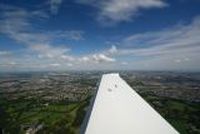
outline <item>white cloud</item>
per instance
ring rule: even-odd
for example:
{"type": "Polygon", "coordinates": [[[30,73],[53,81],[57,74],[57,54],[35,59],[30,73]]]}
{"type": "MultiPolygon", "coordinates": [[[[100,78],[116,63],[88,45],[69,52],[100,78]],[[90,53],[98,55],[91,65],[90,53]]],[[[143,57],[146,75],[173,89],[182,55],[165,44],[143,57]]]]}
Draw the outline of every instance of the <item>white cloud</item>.
{"type": "Polygon", "coordinates": [[[191,24],[179,26],[168,29],[162,30],[164,31],[152,32],[148,32],[148,33],[132,35],[126,38],[122,41],[123,46],[127,46],[129,48],[127,49],[122,49],[118,50],[118,54],[127,55],[125,54],[129,55],[131,54],[137,56],[157,56],[171,54],[175,54],[183,52],[198,52],[200,48],[200,39],[198,35],[200,34],[200,18],[198,17],[196,18],[195,18],[191,24]],[[139,47],[137,46],[141,46],[142,44],[144,48],[139,47]]]}
{"type": "Polygon", "coordinates": [[[170,28],[159,31],[150,32],[141,34],[132,35],[124,39],[121,43],[121,48],[116,49],[119,51],[112,56],[125,56],[136,60],[132,60],[131,65],[132,63],[133,68],[148,69],[160,69],[167,70],[165,69],[172,70],[174,69],[179,70],[183,69],[194,70],[198,70],[200,66],[199,60],[200,54],[200,40],[199,36],[200,34],[200,18],[196,17],[190,24],[184,24],[170,28]]]}
{"type": "MultiPolygon", "coordinates": [[[[19,53],[10,57],[6,57],[2,58],[2,56],[0,58],[1,63],[5,65],[9,64],[5,61],[12,61],[18,64],[13,65],[11,66],[20,69],[30,69],[35,70],[48,69],[52,69],[55,67],[58,69],[64,69],[69,68],[76,65],[76,67],[84,63],[85,66],[97,64],[101,64],[113,62],[116,60],[108,55],[117,51],[114,45],[111,49],[105,52],[101,52],[94,54],[80,56],[70,55],[69,54],[70,49],[65,46],[67,45],[53,44],[56,38],[57,39],[77,40],[75,41],[84,40],[83,36],[84,32],[80,30],[49,31],[45,32],[41,30],[38,31],[37,33],[32,24],[32,20],[30,23],[30,18],[36,15],[40,14],[35,12],[33,16],[27,10],[15,8],[11,9],[6,9],[1,12],[2,18],[0,21],[0,33],[6,35],[10,38],[16,41],[20,44],[24,45],[25,49],[22,53],[19,53]]],[[[6,52],[1,52],[0,54],[5,56],[6,52]]]]}
{"type": "Polygon", "coordinates": [[[83,62],[89,62],[90,60],[90,58],[86,56],[84,56],[80,58],[80,61],[83,62]]]}
{"type": "Polygon", "coordinates": [[[2,68],[6,68],[3,70],[10,69],[14,69],[12,68],[18,65],[16,62],[12,61],[8,61],[0,63],[0,67],[2,68]]]}
{"type": "Polygon", "coordinates": [[[51,13],[55,15],[56,14],[57,14],[60,7],[63,1],[64,0],[49,0],[50,8],[51,13]]]}
{"type": "Polygon", "coordinates": [[[128,65],[128,63],[127,62],[123,62],[120,64],[124,65],[128,65]]]}
{"type": "Polygon", "coordinates": [[[74,65],[72,63],[68,63],[67,66],[72,67],[74,65]]]}
{"type": "Polygon", "coordinates": [[[181,59],[180,59],[173,60],[177,63],[181,63],[183,61],[181,59]]]}
{"type": "Polygon", "coordinates": [[[54,64],[50,64],[49,66],[56,67],[62,66],[58,63],[52,63],[54,64]]]}
{"type": "Polygon", "coordinates": [[[115,62],[117,60],[115,59],[110,57],[105,53],[107,52],[103,52],[101,53],[97,53],[85,56],[79,58],[78,61],[85,63],[99,64],[103,63],[102,64],[115,62]]]}
{"type": "MultiPolygon", "coordinates": [[[[19,8],[13,7],[8,7],[5,9],[2,8],[2,12],[0,13],[2,17],[0,21],[0,33],[6,35],[10,38],[25,46],[27,50],[28,51],[36,53],[38,58],[45,60],[45,58],[51,59],[52,60],[67,61],[72,61],[75,59],[67,54],[70,50],[69,48],[63,47],[67,45],[55,44],[51,42],[53,42],[57,39],[77,40],[83,40],[83,33],[85,32],[78,30],[67,30],[61,31],[63,30],[55,31],[49,31],[45,32],[41,30],[38,31],[40,32],[35,32],[35,30],[31,22],[30,23],[30,19],[38,16],[42,14],[39,10],[38,12],[34,11],[28,12],[27,10],[19,8]]],[[[5,51],[4,54],[5,56],[5,51]]]]}
{"type": "Polygon", "coordinates": [[[11,54],[11,52],[7,51],[0,51],[0,56],[7,56],[11,54]]]}
{"type": "Polygon", "coordinates": [[[70,52],[70,49],[62,47],[54,47],[47,44],[35,44],[31,46],[31,48],[32,50],[37,52],[40,53],[40,57],[54,58],[58,58],[62,57],[63,59],[67,59],[67,56],[63,55],[66,54],[69,50],[70,52]]]}
{"type": "Polygon", "coordinates": [[[97,19],[105,24],[112,23],[116,23],[124,21],[129,21],[133,19],[137,15],[140,10],[144,9],[157,8],[161,8],[166,6],[167,4],[161,0],[77,0],[79,3],[92,5],[93,6],[97,8],[99,10],[97,19]]]}
{"type": "Polygon", "coordinates": [[[113,54],[117,53],[117,49],[115,45],[112,45],[112,46],[108,51],[109,54],[113,54]]]}
{"type": "Polygon", "coordinates": [[[104,62],[113,62],[117,61],[113,58],[111,58],[103,54],[94,54],[93,56],[92,54],[92,58],[95,62],[99,63],[104,62]]]}
{"type": "Polygon", "coordinates": [[[84,40],[83,34],[84,36],[84,31],[78,30],[65,30],[61,31],[61,30],[59,31],[47,32],[46,34],[51,38],[56,39],[54,38],[60,39],[64,39],[77,41],[84,40]]]}
{"type": "Polygon", "coordinates": [[[66,55],[62,54],[64,55],[61,55],[61,57],[63,60],[72,62],[76,60],[75,59],[73,56],[66,55]]]}
{"type": "Polygon", "coordinates": [[[77,69],[119,69],[122,67],[130,69],[172,69],[183,69],[198,70],[200,66],[199,58],[200,56],[200,18],[198,17],[190,23],[176,26],[158,31],[153,31],[131,35],[123,39],[117,44],[111,46],[111,48],[93,53],[80,55],[76,55],[71,52],[74,52],[65,45],[57,44],[52,44],[56,37],[60,39],[66,38],[69,40],[84,40],[83,36],[84,32],[80,30],[49,31],[47,32],[40,30],[36,33],[32,24],[29,20],[33,17],[39,16],[40,13],[30,13],[23,9],[10,9],[10,7],[1,13],[0,28],[0,33],[6,35],[12,39],[25,46],[26,52],[18,53],[20,55],[7,56],[11,52],[0,51],[0,58],[1,66],[4,65],[6,70],[6,66],[19,68],[23,69],[27,68],[34,69],[48,69],[49,66],[59,69],[66,69],[70,68],[77,69]]]}

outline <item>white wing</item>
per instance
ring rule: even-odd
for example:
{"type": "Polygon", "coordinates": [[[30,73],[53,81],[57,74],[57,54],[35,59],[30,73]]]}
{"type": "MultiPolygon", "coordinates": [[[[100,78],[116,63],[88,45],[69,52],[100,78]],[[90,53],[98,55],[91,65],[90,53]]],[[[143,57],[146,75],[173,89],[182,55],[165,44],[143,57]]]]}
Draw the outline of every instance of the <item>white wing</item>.
{"type": "Polygon", "coordinates": [[[117,74],[106,74],[102,76],[102,77],[91,111],[90,115],[88,117],[88,121],[85,128],[84,133],[87,134],[178,134],[178,132],[158,113],[138,94],[117,74]]]}

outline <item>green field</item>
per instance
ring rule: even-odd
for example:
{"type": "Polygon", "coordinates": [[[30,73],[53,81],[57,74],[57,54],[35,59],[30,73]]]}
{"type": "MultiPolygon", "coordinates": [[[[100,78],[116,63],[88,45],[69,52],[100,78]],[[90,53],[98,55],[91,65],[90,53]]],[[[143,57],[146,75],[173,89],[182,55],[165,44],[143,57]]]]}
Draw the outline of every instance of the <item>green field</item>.
{"type": "Polygon", "coordinates": [[[182,134],[199,134],[200,132],[200,107],[199,103],[189,102],[173,99],[168,98],[164,97],[160,97],[153,95],[143,94],[145,95],[142,95],[145,99],[148,102],[173,126],[182,134]]]}
{"type": "Polygon", "coordinates": [[[36,133],[60,133],[58,134],[65,133],[69,133],[75,134],[73,133],[78,133],[79,131],[80,126],[84,117],[85,111],[86,106],[89,104],[89,98],[80,102],[72,102],[70,103],[66,101],[66,104],[64,101],[60,102],[51,102],[49,103],[45,102],[41,102],[37,100],[31,99],[33,100],[28,100],[20,99],[9,101],[4,98],[1,98],[0,103],[1,107],[0,124],[6,133],[25,133],[26,128],[24,127],[29,127],[33,125],[37,126],[39,124],[43,126],[43,129],[42,129],[36,133]]]}

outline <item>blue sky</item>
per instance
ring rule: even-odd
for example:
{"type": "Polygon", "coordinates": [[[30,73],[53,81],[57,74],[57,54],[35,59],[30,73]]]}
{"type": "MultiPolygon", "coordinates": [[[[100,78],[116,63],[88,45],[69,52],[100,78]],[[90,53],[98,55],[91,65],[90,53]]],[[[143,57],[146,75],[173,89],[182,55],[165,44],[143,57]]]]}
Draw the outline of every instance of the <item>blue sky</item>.
{"type": "Polygon", "coordinates": [[[178,0],[174,1],[170,0],[41,0],[14,0],[1,0],[0,5],[0,71],[36,71],[59,70],[117,70],[121,69],[134,70],[167,70],[190,71],[200,71],[200,17],[200,0],[178,0]]]}

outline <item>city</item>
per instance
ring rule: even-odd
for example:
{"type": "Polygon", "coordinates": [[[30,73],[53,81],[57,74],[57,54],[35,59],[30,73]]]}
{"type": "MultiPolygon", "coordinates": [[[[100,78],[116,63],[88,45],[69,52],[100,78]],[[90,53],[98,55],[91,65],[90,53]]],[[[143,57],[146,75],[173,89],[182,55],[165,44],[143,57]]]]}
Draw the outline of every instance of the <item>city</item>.
{"type": "MultiPolygon", "coordinates": [[[[96,87],[98,87],[97,83],[101,79],[101,75],[110,72],[108,71],[99,71],[73,72],[67,71],[69,72],[44,72],[22,73],[14,73],[6,74],[2,73],[0,77],[0,118],[1,116],[0,122],[3,127],[1,131],[5,133],[43,133],[67,133],[75,134],[79,133],[81,124],[87,111],[87,107],[89,106],[91,97],[95,94],[96,87]]],[[[199,116],[200,110],[200,73],[189,73],[167,72],[156,72],[134,71],[119,71],[122,78],[126,80],[131,87],[135,90],[151,105],[168,121],[181,133],[185,134],[190,133],[199,133],[200,131],[199,125],[200,115],[199,116]]]]}

